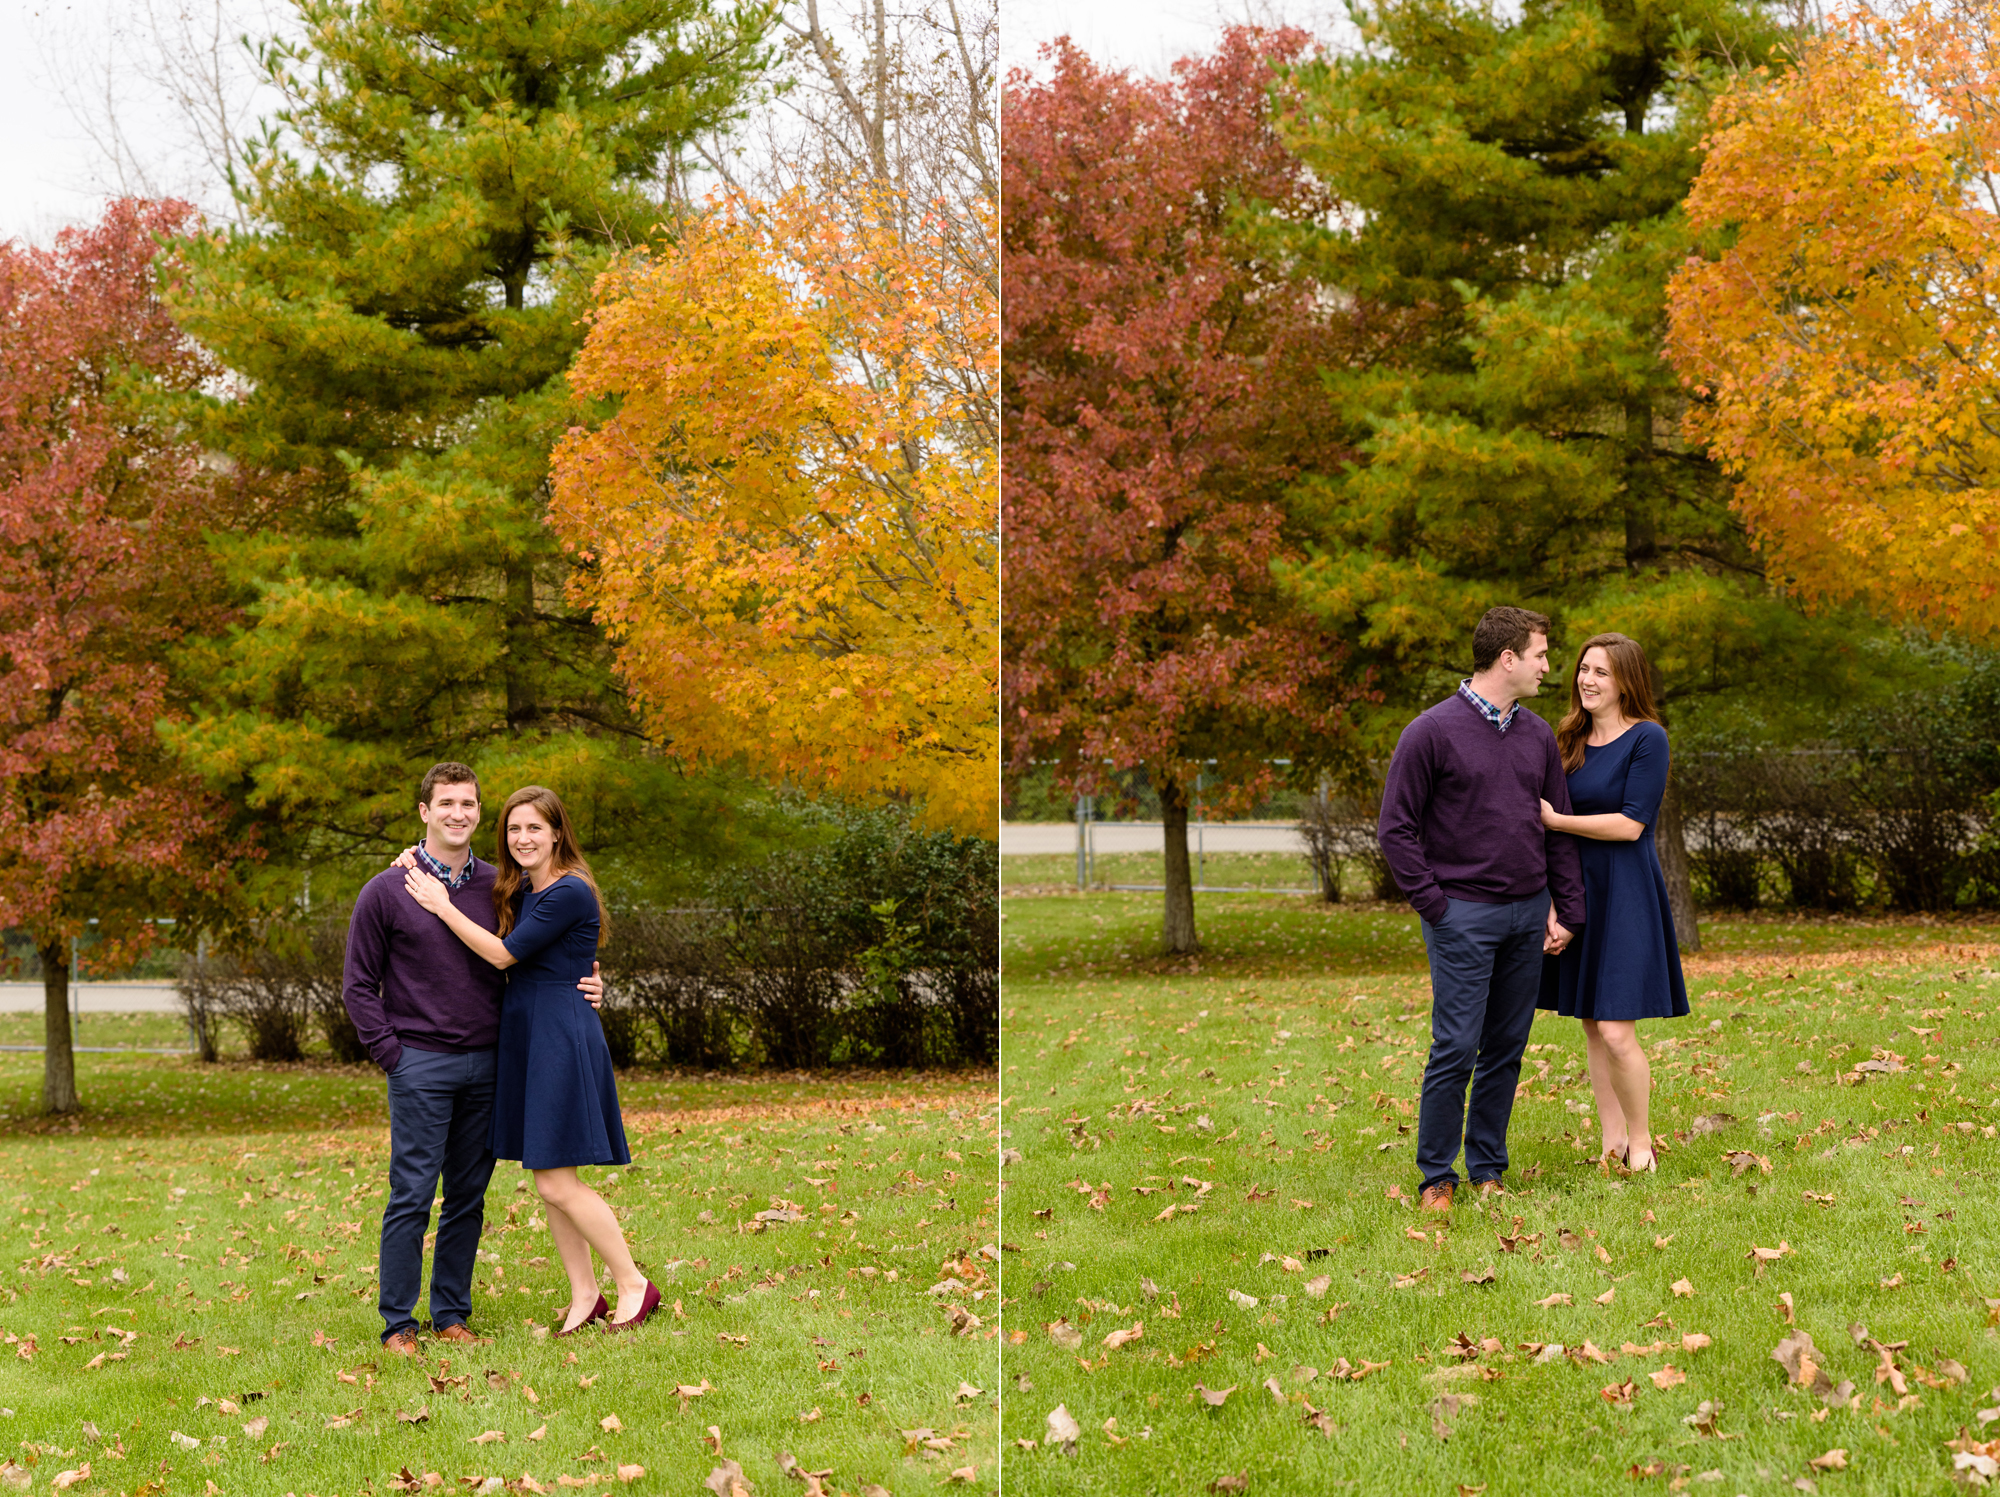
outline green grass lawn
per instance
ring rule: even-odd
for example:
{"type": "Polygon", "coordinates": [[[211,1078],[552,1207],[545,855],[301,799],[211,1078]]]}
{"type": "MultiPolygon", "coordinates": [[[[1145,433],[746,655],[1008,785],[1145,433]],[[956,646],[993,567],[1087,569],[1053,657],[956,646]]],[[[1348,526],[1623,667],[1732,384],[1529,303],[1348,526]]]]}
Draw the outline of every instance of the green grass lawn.
{"type": "MultiPolygon", "coordinates": [[[[372,1069],[112,1055],[79,1058],[82,1116],[52,1123],[34,1116],[40,1056],[0,1055],[0,1170],[12,1270],[0,1283],[0,1437],[36,1493],[89,1464],[76,1493],[381,1494],[407,1471],[439,1491],[696,1492],[722,1460],[734,1460],[762,1494],[789,1489],[783,1466],[826,1473],[827,1491],[926,1491],[953,1479],[973,1491],[996,1489],[997,1389],[993,1076],[730,1077],[624,1074],[619,1082],[635,1163],[586,1173],[614,1204],[667,1305],[647,1328],[627,1336],[549,1337],[568,1291],[525,1175],[503,1163],[489,1193],[473,1324],[492,1344],[454,1351],[428,1341],[417,1365],[381,1354],[374,1273],[388,1147],[382,1079],[372,1069]],[[789,1202],[806,1220],[760,1230],[755,1213],[789,1202]]],[[[121,1031],[109,1018],[85,1020],[83,1042],[121,1031]]]]}
{"type": "MultiPolygon", "coordinates": [[[[85,1013],[73,1039],[78,1046],[98,1047],[187,1049],[190,1041],[187,1022],[175,1013],[85,1013]]],[[[41,1045],[44,1039],[44,1016],[40,1011],[0,1013],[0,1045],[41,1045]]]]}
{"type": "MultiPolygon", "coordinates": [[[[1310,865],[1298,854],[1275,852],[1209,852],[1195,864],[1194,838],[1190,837],[1190,859],[1198,881],[1212,887],[1246,887],[1260,889],[1311,890],[1316,887],[1310,865]]],[[[1074,888],[1076,867],[1074,853],[1058,855],[1016,854],[1001,858],[1001,887],[1011,890],[1074,888]]],[[[1157,885],[1164,879],[1164,861],[1160,853],[1099,853],[1092,864],[1096,885],[1157,885]]]]}
{"type": "Polygon", "coordinates": [[[1011,897],[1004,904],[1003,1066],[1006,1242],[1003,1434],[1009,1493],[1196,1493],[1243,1473],[1249,1492],[1722,1493],[1918,1493],[1950,1489],[1954,1439],[2000,1436],[1979,1414],[2000,1405],[2000,1251],[1991,1228],[2000,1145],[2000,979],[1984,926],[1888,921],[1716,920],[1704,925],[1708,953],[1687,963],[1694,1015],[1641,1026],[1655,1074],[1654,1129],[1669,1138],[1657,1175],[1620,1180],[1597,1167],[1580,1026],[1551,1016],[1537,1020],[1513,1120],[1509,1196],[1435,1222],[1415,1212],[1414,1115],[1426,1049],[1428,989],[1414,917],[1387,906],[1326,907],[1269,895],[1201,899],[1199,958],[1156,958],[1158,895],[1011,897]],[[1798,1331],[1816,1347],[1797,1386],[1772,1351],[1798,1331]],[[1072,1454],[1051,1443],[1048,1416],[1060,1405],[1078,1426],[1072,1454]]]}

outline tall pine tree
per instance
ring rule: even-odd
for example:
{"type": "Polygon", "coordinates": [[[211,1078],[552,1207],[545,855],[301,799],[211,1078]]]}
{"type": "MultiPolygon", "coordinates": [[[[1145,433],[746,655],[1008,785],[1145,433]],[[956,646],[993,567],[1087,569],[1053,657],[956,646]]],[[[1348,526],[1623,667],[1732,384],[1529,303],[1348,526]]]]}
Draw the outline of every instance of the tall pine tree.
{"type": "MultiPolygon", "coordinates": [[[[1645,643],[1670,706],[1818,656],[1836,632],[1806,619],[1767,583],[1717,466],[1679,438],[1677,377],[1662,357],[1666,281],[1691,244],[1680,206],[1701,163],[1701,137],[1718,69],[1771,59],[1781,34],[1746,0],[1529,0],[1516,17],[1464,0],[1381,0],[1355,7],[1362,47],[1298,69],[1281,127],[1311,170],[1348,209],[1327,227],[1303,231],[1278,219],[1260,227],[1310,257],[1327,285],[1410,315],[1414,332],[1380,363],[1323,373],[1334,407],[1356,424],[1360,462],[1306,483],[1295,498],[1319,536],[1316,556],[1285,574],[1299,598],[1352,641],[1390,695],[1377,729],[1383,737],[1467,672],[1471,629],[1484,608],[1506,602],[1544,609],[1570,641],[1613,627],[1645,643]]],[[[1684,943],[1695,931],[1675,805],[1669,805],[1661,841],[1684,943]]],[[[1554,675],[1545,710],[1561,710],[1570,659],[1554,675]]]]}
{"type": "MultiPolygon", "coordinates": [[[[662,833],[646,812],[676,802],[672,768],[629,719],[598,630],[566,600],[574,565],[544,522],[550,448],[576,414],[564,382],[593,275],[619,245],[643,240],[668,212],[662,198],[682,142],[741,113],[766,62],[767,7],[691,0],[298,0],[298,41],[264,46],[264,66],[289,103],[246,158],[237,186],[249,226],[198,245],[176,303],[184,325],[234,373],[234,385],[201,411],[205,440],[262,479],[274,497],[266,528],[218,543],[247,610],[245,627],[192,648],[212,691],[205,713],[176,737],[188,758],[274,821],[329,832],[334,846],[404,835],[415,778],[437,758],[466,758],[506,782],[540,777],[602,811],[600,840],[635,824],[662,833]]],[[[690,836],[714,824],[707,814],[681,818],[690,836]]]]}

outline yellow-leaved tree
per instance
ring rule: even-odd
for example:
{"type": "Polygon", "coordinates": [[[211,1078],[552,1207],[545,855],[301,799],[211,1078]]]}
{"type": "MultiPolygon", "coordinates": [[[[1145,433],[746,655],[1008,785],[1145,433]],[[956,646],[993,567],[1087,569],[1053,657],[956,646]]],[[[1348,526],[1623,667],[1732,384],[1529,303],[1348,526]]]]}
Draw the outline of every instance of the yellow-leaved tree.
{"type": "Polygon", "coordinates": [[[1667,353],[1693,395],[1686,426],[1737,481],[1737,502],[1777,576],[1807,600],[1865,602],[1932,629],[1995,635],[2000,627],[2000,111],[2000,0],[1950,0],[1849,17],[1801,52],[1796,69],[1743,82],[1718,101],[1708,156],[1686,204],[1691,225],[1711,236],[1709,253],[1686,264],[1670,285],[1667,353]]]}
{"type": "Polygon", "coordinates": [[[700,759],[741,758],[762,773],[843,794],[911,797],[928,825],[991,838],[997,821],[997,300],[990,280],[968,272],[947,241],[953,222],[877,189],[858,187],[837,209],[799,192],[769,203],[724,198],[679,234],[603,277],[588,339],[569,376],[577,392],[609,404],[602,422],[570,431],[555,453],[552,523],[586,562],[575,586],[614,642],[620,669],[651,733],[677,753],[700,759]]]}

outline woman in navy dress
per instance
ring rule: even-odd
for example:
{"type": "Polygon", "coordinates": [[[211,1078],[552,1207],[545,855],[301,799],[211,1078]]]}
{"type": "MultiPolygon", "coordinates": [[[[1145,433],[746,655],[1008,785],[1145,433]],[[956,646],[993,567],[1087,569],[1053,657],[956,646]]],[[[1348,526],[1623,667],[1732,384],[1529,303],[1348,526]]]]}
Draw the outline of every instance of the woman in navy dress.
{"type": "Polygon", "coordinates": [[[1591,1081],[1601,1122],[1602,1153],[1634,1171],[1656,1168],[1649,1117],[1650,1069],[1636,1034],[1637,1020],[1686,1016],[1689,1010],[1669,901],[1653,835],[1669,773],[1669,743],[1653,701],[1648,663],[1636,640],[1608,632],[1585,641],[1574,672],[1570,710],[1556,729],[1573,811],[1564,815],[1542,800],[1541,818],[1545,828],[1577,838],[1584,885],[1586,922],[1580,935],[1545,963],[1538,1006],[1583,1021],[1591,1081]]]}
{"type": "Polygon", "coordinates": [[[660,1303],[660,1291],[637,1269],[613,1211],[576,1173],[579,1166],[630,1163],[611,1060],[599,1019],[575,984],[593,965],[601,927],[601,899],[558,796],[544,787],[528,786],[511,794],[503,812],[494,894],[500,934],[486,932],[451,905],[445,885],[421,871],[407,872],[408,891],[479,955],[508,973],[499,1029],[491,1147],[499,1158],[519,1159],[532,1173],[571,1286],[572,1300],[558,1335],[568,1335],[599,1319],[613,1332],[640,1325],[660,1303]],[[611,1272],[619,1293],[615,1312],[597,1290],[592,1249],[611,1272]]]}

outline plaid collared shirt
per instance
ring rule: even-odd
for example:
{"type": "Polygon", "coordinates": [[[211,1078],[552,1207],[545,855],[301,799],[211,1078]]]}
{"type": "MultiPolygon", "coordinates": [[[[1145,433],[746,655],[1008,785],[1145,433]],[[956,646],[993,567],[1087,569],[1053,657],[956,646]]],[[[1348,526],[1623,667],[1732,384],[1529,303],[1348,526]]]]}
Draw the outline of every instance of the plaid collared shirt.
{"type": "Polygon", "coordinates": [[[467,884],[473,876],[477,860],[475,856],[469,854],[464,864],[455,876],[447,865],[437,859],[428,852],[426,844],[421,840],[412,849],[418,864],[443,882],[449,890],[456,890],[467,884]]]}
{"type": "Polygon", "coordinates": [[[1471,689],[1469,677],[1459,683],[1459,693],[1479,711],[1484,718],[1495,726],[1498,732],[1504,734],[1510,725],[1518,703],[1510,704],[1504,713],[1500,709],[1471,689]]]}

